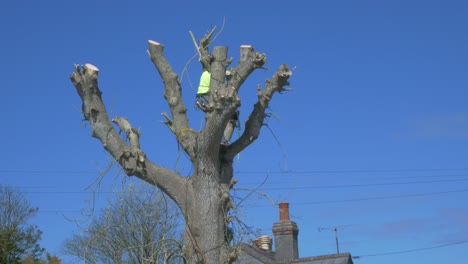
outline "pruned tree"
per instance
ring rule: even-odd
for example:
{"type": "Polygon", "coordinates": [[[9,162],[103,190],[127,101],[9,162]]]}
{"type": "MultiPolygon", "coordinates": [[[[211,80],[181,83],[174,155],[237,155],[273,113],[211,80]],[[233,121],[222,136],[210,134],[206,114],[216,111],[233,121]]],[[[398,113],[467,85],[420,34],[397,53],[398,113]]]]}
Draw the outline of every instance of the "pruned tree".
{"type": "Polygon", "coordinates": [[[75,234],[63,243],[64,252],[79,259],[85,263],[110,263],[145,264],[170,264],[183,263],[182,252],[182,232],[180,226],[180,219],[178,211],[173,202],[169,200],[158,190],[148,185],[144,186],[137,186],[131,185],[125,187],[117,196],[110,200],[106,209],[101,212],[82,228],[82,232],[75,234]]]}
{"type": "Polygon", "coordinates": [[[281,65],[274,73],[271,78],[265,81],[263,89],[259,85],[256,92],[258,99],[246,121],[243,133],[237,140],[227,145],[221,144],[224,130],[230,119],[241,104],[238,94],[240,88],[247,78],[257,69],[262,68],[266,61],[266,55],[255,51],[252,46],[245,45],[240,47],[240,56],[237,66],[228,68],[231,63],[226,46],[215,46],[210,53],[209,47],[214,29],[201,38],[197,46],[200,63],[211,72],[210,95],[209,106],[205,115],[205,124],[201,131],[196,131],[189,126],[186,107],[183,100],[181,84],[177,75],[165,58],[163,45],[155,41],[149,40],[148,53],[164,84],[164,96],[170,110],[171,115],[164,114],[167,126],[173,134],[178,143],[188,156],[193,166],[193,174],[188,177],[183,177],[176,172],[151,161],[140,147],[138,131],[132,127],[127,119],[119,117],[112,120],[127,136],[128,141],[122,139],[108,117],[98,84],[98,68],[91,64],[75,65],[75,70],[70,77],[82,101],[82,110],[86,120],[92,125],[92,136],[100,140],[103,146],[120,165],[128,176],[135,176],[159,188],[176,202],[184,216],[186,229],[184,239],[184,254],[188,263],[201,263],[208,264],[231,263],[236,259],[237,253],[229,244],[225,238],[230,220],[228,212],[232,206],[230,191],[233,187],[233,160],[237,154],[249,146],[258,138],[262,126],[267,116],[265,112],[274,94],[287,90],[288,80],[292,73],[286,64],[281,65]]]}
{"type": "Polygon", "coordinates": [[[40,247],[39,242],[42,233],[37,226],[30,224],[31,217],[34,217],[38,210],[38,208],[31,207],[30,203],[20,191],[11,187],[0,185],[0,263],[18,263],[27,258],[38,260],[42,254],[44,250],[40,247]]]}

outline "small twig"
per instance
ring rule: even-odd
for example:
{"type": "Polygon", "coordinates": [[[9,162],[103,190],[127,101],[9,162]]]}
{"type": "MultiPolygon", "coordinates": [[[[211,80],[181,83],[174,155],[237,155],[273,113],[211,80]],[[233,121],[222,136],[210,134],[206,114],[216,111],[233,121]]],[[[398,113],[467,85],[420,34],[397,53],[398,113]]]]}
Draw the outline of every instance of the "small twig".
{"type": "MultiPolygon", "coordinates": [[[[200,46],[198,46],[194,35],[190,30],[189,33],[196,49],[197,53],[192,56],[185,64],[181,74],[180,75],[179,81],[181,82],[183,79],[184,74],[188,71],[188,66],[195,58],[198,54],[200,60],[202,56],[201,53],[200,46]]],[[[223,21],[221,28],[218,32],[213,38],[213,40],[211,40],[206,44],[206,48],[207,47],[214,42],[217,38],[223,31],[225,26],[226,19],[224,16],[223,21]]],[[[206,35],[211,37],[211,36],[216,28],[216,26],[206,35]]]]}
{"type": "Polygon", "coordinates": [[[193,43],[200,58],[201,58],[201,54],[198,44],[197,46],[197,42],[194,35],[193,35],[192,31],[189,31],[189,33],[192,39],[193,43]]]}
{"type": "MultiPolygon", "coordinates": [[[[256,187],[252,190],[247,189],[243,189],[246,190],[250,191],[250,193],[239,201],[237,204],[237,206],[239,206],[249,197],[254,193],[260,194],[266,196],[267,199],[271,201],[273,201],[269,197],[262,193],[258,192],[259,188],[263,186],[265,184],[269,177],[269,176],[268,172],[267,175],[261,183],[256,187]]],[[[236,188],[236,190],[243,190],[242,188],[236,188]]],[[[271,202],[274,204],[277,204],[273,202],[271,202]]]]}
{"type": "Polygon", "coordinates": [[[212,41],[210,41],[210,44],[214,42],[221,33],[223,32],[226,20],[226,17],[223,17],[223,22],[221,28],[215,36],[214,36],[212,41]]]}

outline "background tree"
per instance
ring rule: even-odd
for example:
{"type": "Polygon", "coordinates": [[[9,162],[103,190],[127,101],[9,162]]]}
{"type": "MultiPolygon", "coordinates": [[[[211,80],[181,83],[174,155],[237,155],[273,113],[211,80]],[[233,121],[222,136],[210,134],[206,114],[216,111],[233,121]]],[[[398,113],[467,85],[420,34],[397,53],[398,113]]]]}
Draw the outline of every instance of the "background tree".
{"type": "Polygon", "coordinates": [[[158,190],[146,184],[135,188],[134,185],[127,186],[113,199],[109,201],[108,207],[86,226],[81,234],[77,234],[64,242],[65,253],[77,257],[85,263],[117,263],[140,264],[150,263],[155,264],[181,263],[182,234],[179,213],[173,202],[169,200],[158,190]]]}
{"type": "Polygon", "coordinates": [[[42,232],[38,228],[38,227],[29,223],[30,219],[37,213],[38,208],[31,207],[29,202],[19,190],[9,187],[0,185],[0,263],[10,263],[8,264],[20,263],[24,259],[29,257],[35,260],[39,259],[44,250],[40,246],[38,242],[40,240],[42,232]]]}
{"type": "Polygon", "coordinates": [[[61,264],[61,260],[56,256],[52,255],[48,253],[46,255],[47,263],[50,264],[61,264]]]}
{"type": "Polygon", "coordinates": [[[38,260],[37,257],[31,256],[29,256],[20,263],[25,264],[61,264],[61,260],[56,256],[46,253],[46,257],[47,258],[38,260]]]}
{"type": "Polygon", "coordinates": [[[221,144],[224,128],[242,103],[238,95],[240,87],[255,69],[262,68],[266,61],[266,55],[255,51],[252,46],[241,46],[239,62],[236,67],[228,68],[232,61],[228,56],[228,48],[224,46],[216,46],[210,54],[209,48],[214,29],[200,39],[197,48],[200,63],[211,72],[210,95],[210,102],[205,115],[205,124],[201,131],[196,131],[189,126],[186,107],[182,97],[182,88],[177,75],[165,58],[163,45],[150,39],[148,53],[164,83],[164,95],[169,107],[171,116],[165,114],[167,127],[172,131],[178,143],[185,152],[193,165],[193,174],[186,178],[176,172],[151,162],[140,147],[138,131],[132,127],[127,119],[118,117],[112,120],[127,136],[127,141],[121,138],[108,117],[98,84],[98,68],[92,64],[75,65],[75,70],[70,77],[82,101],[82,110],[86,120],[92,125],[92,136],[100,140],[103,146],[121,166],[127,175],[137,177],[159,188],[177,204],[184,216],[185,221],[184,254],[188,263],[208,263],[212,264],[231,263],[237,258],[237,252],[229,244],[226,238],[230,221],[229,212],[232,206],[230,191],[234,185],[233,176],[233,158],[257,139],[266,116],[265,112],[274,94],[283,92],[288,84],[288,79],[292,74],[288,66],[284,64],[279,67],[270,79],[265,81],[263,89],[259,85],[256,91],[258,99],[246,121],[243,133],[237,140],[228,145],[221,144]]]}

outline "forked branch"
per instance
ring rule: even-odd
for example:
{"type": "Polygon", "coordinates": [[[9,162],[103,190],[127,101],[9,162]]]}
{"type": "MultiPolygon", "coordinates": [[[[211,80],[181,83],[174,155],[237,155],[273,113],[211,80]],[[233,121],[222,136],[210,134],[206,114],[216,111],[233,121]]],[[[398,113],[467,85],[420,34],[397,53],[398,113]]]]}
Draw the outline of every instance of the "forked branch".
{"type": "Polygon", "coordinates": [[[252,46],[248,45],[242,45],[240,48],[240,57],[239,62],[237,67],[229,69],[227,73],[228,82],[230,87],[234,87],[238,91],[244,82],[254,70],[260,68],[265,64],[266,60],[266,55],[262,53],[256,52],[252,46]]]}
{"type": "Polygon", "coordinates": [[[234,158],[234,156],[254,142],[258,137],[266,116],[265,112],[268,107],[270,101],[276,92],[281,93],[284,91],[289,91],[290,89],[284,87],[290,84],[288,80],[292,73],[287,65],[283,63],[275,73],[271,79],[265,81],[265,85],[264,90],[259,89],[257,93],[258,97],[257,103],[254,106],[254,108],[246,122],[244,131],[240,138],[227,148],[226,157],[228,159],[234,158]]]}
{"type": "MultiPolygon", "coordinates": [[[[86,64],[83,66],[75,65],[75,71],[71,74],[70,78],[76,89],[82,101],[82,110],[86,120],[90,123],[92,130],[92,136],[100,140],[103,146],[107,151],[121,166],[127,175],[132,176],[136,176],[143,180],[160,188],[180,205],[186,200],[188,193],[185,187],[185,179],[176,173],[153,163],[148,160],[140,149],[138,132],[132,128],[129,122],[123,118],[117,118],[113,121],[118,124],[121,129],[126,132],[130,143],[130,146],[122,139],[112,124],[107,114],[106,109],[101,97],[102,93],[98,86],[98,68],[90,64],[86,64]]],[[[181,208],[185,208],[182,204],[181,208]]]]}
{"type": "MultiPolygon", "coordinates": [[[[211,38],[214,33],[216,29],[215,25],[210,31],[206,33],[204,37],[199,40],[200,45],[198,46],[196,45],[197,50],[199,55],[199,60],[201,64],[202,64],[204,69],[211,71],[211,62],[212,58],[209,52],[208,48],[211,43],[211,38]]],[[[192,38],[194,38],[192,33],[190,32],[192,36],[192,38]]]]}

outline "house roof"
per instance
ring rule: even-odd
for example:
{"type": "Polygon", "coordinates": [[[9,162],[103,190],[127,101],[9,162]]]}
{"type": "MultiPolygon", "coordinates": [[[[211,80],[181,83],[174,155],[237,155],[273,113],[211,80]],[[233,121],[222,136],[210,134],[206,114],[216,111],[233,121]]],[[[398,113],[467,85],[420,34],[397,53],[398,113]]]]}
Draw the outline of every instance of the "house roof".
{"type": "Polygon", "coordinates": [[[290,220],[289,213],[289,204],[284,202],[279,204],[279,209],[280,217],[279,221],[274,223],[272,229],[275,241],[275,251],[271,251],[272,245],[272,239],[265,235],[255,239],[253,245],[242,243],[240,245],[240,253],[239,258],[233,263],[240,264],[354,264],[350,253],[334,254],[300,258],[298,248],[298,233],[299,231],[296,223],[290,220]]]}
{"type": "Polygon", "coordinates": [[[341,253],[339,254],[323,255],[319,256],[303,258],[301,258],[288,262],[289,263],[313,264],[353,264],[352,258],[350,253],[341,253]]]}
{"type": "Polygon", "coordinates": [[[250,245],[243,243],[241,245],[241,253],[240,257],[235,263],[255,264],[262,263],[274,263],[275,259],[275,255],[273,252],[260,250],[250,245]]]}
{"type": "Polygon", "coordinates": [[[264,251],[250,245],[242,243],[241,246],[241,255],[239,259],[234,263],[251,264],[353,264],[352,258],[350,253],[345,253],[325,255],[310,257],[303,258],[299,258],[292,260],[288,261],[276,260],[274,252],[264,251]]]}

